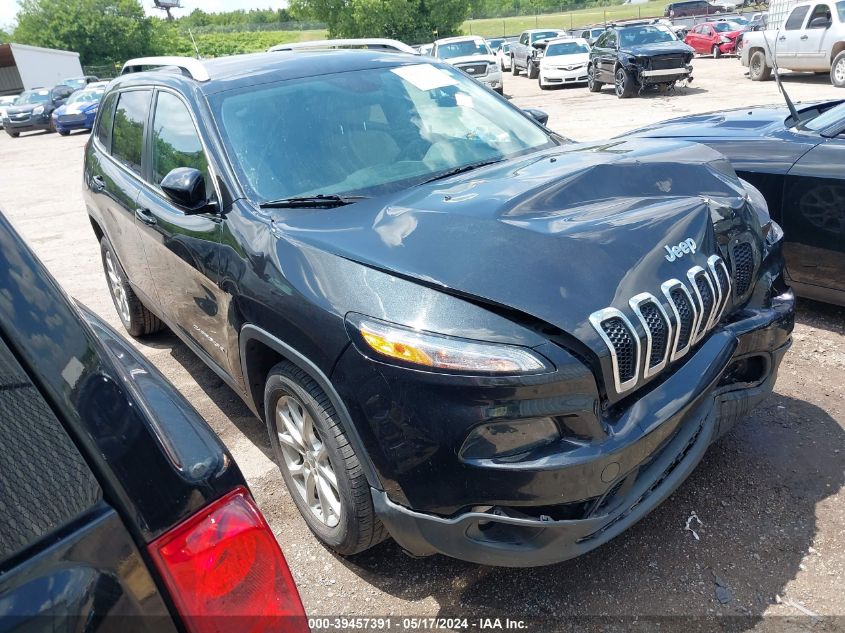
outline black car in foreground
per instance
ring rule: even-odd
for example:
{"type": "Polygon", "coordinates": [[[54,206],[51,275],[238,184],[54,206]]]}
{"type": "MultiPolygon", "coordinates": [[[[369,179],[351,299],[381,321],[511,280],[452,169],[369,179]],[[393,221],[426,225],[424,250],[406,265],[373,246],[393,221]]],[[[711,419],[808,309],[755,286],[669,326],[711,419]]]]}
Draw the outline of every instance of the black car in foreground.
{"type": "Polygon", "coordinates": [[[75,89],[64,85],[60,85],[51,89],[37,88],[23,92],[17,99],[14,105],[8,107],[3,121],[3,128],[10,137],[17,138],[22,132],[39,131],[56,131],[51,117],[54,110],[64,104],[75,89]]]}
{"type": "Polygon", "coordinates": [[[129,333],[142,336],[167,325],[265,420],[282,474],[307,524],[321,540],[342,554],[360,552],[389,535],[413,555],[441,553],[481,563],[520,566],[548,564],[585,553],[614,537],[653,509],[689,475],[709,445],[770,392],[793,328],[793,297],[783,278],[780,233],[752,188],[738,179],[725,159],[707,147],[676,141],[569,143],[459,71],[434,60],[382,52],[335,51],[248,55],[207,61],[168,58],[131,61],[106,93],[85,156],[84,195],[116,307],[129,333]]]}
{"type": "Polygon", "coordinates": [[[765,198],[772,216],[783,228],[787,278],[801,296],[845,306],[845,167],[845,101],[835,100],[797,105],[800,122],[793,117],[786,106],[753,107],[685,117],[646,127],[632,134],[641,137],[685,139],[707,144],[727,157],[739,175],[756,186],[765,198]]]}
{"type": "Polygon", "coordinates": [[[307,631],[298,592],[273,534],[258,509],[234,460],[205,422],[187,402],[130,344],[87,310],[73,305],[0,213],[0,631],[96,631],[208,633],[212,631],[307,631]]]}
{"type": "Polygon", "coordinates": [[[629,98],[650,87],[669,89],[679,81],[692,81],[692,67],[693,49],[679,40],[667,26],[649,23],[630,23],[609,27],[596,41],[591,49],[588,65],[588,89],[592,92],[599,92],[605,84],[613,85],[618,98],[629,98]]]}

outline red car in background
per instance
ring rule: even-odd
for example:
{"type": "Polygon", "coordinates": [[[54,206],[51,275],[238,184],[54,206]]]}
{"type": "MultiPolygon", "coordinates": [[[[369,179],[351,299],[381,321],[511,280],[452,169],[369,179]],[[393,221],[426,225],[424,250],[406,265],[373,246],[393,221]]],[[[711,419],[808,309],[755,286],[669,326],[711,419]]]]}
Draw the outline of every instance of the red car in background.
{"type": "Polygon", "coordinates": [[[737,38],[744,31],[744,27],[725,21],[708,22],[697,25],[690,29],[684,39],[685,43],[690,46],[699,54],[712,54],[716,59],[725,54],[732,54],[736,53],[737,38]]]}

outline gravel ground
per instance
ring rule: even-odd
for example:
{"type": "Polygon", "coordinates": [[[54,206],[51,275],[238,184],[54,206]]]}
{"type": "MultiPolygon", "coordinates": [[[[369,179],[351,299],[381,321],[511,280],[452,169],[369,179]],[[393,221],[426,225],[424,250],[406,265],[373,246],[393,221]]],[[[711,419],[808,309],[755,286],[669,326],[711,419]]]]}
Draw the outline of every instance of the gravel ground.
{"type": "MultiPolygon", "coordinates": [[[[227,444],[241,466],[291,565],[309,615],[501,615],[549,618],[544,625],[572,616],[613,616],[601,624],[647,622],[646,631],[661,623],[648,617],[735,615],[734,628],[831,630],[845,626],[845,617],[817,619],[806,613],[845,616],[845,494],[842,487],[845,476],[845,310],[808,301],[800,301],[794,347],[786,357],[773,395],[743,424],[712,447],[690,479],[658,509],[620,537],[580,559],[545,568],[514,570],[486,568],[439,557],[411,560],[390,541],[351,559],[340,559],[323,548],[304,526],[272,460],[265,429],[231,391],[171,334],[135,343],[195,405],[227,444]],[[693,510],[702,521],[697,540],[683,527],[693,510]]],[[[3,168],[0,183],[0,206],[68,292],[119,328],[100,265],[99,252],[80,197],[82,148],[88,136],[35,134],[16,139],[0,134],[3,168]]],[[[580,87],[541,92],[534,81],[506,76],[505,90],[518,105],[538,107],[550,112],[552,128],[577,140],[613,136],[645,124],[688,113],[780,102],[775,83],[751,83],[735,59],[698,59],[694,87],[622,102],[608,91],[595,95],[580,87]]],[[[794,100],[845,96],[822,77],[805,76],[786,79],[794,100]]],[[[690,621],[669,618],[663,628],[690,629],[690,621]]]]}

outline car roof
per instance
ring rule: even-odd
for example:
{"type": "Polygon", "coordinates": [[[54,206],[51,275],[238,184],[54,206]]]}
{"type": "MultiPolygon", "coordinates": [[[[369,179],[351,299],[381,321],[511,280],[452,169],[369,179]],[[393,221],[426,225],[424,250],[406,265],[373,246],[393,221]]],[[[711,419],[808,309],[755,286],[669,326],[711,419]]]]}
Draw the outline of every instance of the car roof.
{"type": "Polygon", "coordinates": [[[563,37],[551,38],[547,40],[547,45],[551,45],[556,43],[571,42],[581,42],[586,43],[586,40],[584,38],[572,36],[565,36],[563,37]]]}
{"type": "MultiPolygon", "coordinates": [[[[159,58],[167,64],[135,72],[125,72],[112,82],[114,87],[155,84],[175,86],[192,85],[207,94],[265,82],[290,80],[325,74],[337,73],[408,64],[437,63],[432,60],[421,60],[420,56],[383,50],[339,49],[326,50],[279,51],[227,56],[209,60],[197,60],[189,58],[159,58]]],[[[144,58],[127,62],[128,67],[134,62],[144,62],[141,67],[152,66],[158,58],[144,58]]]]}
{"type": "Polygon", "coordinates": [[[466,35],[464,36],[455,36],[436,40],[435,44],[440,44],[456,42],[465,41],[486,41],[484,37],[472,35],[466,35]]]}

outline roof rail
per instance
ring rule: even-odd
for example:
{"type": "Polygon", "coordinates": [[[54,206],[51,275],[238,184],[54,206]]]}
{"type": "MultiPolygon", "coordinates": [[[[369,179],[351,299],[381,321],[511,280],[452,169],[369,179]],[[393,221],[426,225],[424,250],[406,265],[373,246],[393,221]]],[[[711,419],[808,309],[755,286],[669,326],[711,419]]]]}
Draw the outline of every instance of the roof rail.
{"type": "Polygon", "coordinates": [[[185,74],[197,81],[204,82],[210,80],[210,76],[207,70],[201,61],[194,58],[182,56],[156,56],[152,57],[137,58],[128,60],[124,65],[120,75],[143,71],[148,67],[154,67],[158,68],[169,67],[173,67],[180,70],[185,74]]]}
{"type": "Polygon", "coordinates": [[[419,54],[413,48],[397,40],[385,38],[350,38],[346,39],[318,40],[281,44],[269,47],[268,52],[308,50],[341,49],[359,49],[382,50],[390,52],[400,52],[412,54],[419,54]]]}

